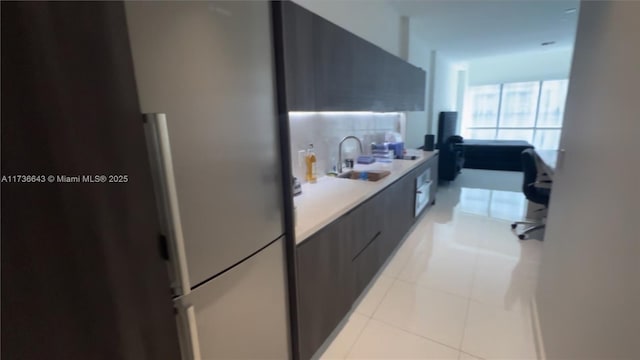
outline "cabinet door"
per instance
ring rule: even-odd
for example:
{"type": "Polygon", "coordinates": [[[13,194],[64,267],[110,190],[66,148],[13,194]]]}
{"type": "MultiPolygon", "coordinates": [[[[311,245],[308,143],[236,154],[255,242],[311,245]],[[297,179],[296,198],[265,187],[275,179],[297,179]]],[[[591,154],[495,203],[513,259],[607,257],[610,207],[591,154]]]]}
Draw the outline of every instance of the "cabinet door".
{"type": "Polygon", "coordinates": [[[386,110],[386,104],[390,99],[383,95],[380,91],[383,87],[386,78],[384,72],[384,57],[379,55],[386,53],[373,44],[352,35],[353,39],[352,43],[353,49],[353,63],[352,70],[354,74],[353,81],[351,85],[354,99],[354,110],[360,109],[376,111],[382,111],[386,110]]]}
{"type": "Polygon", "coordinates": [[[385,53],[381,55],[383,65],[382,68],[382,85],[378,90],[381,96],[385,98],[385,111],[397,111],[406,109],[407,95],[403,90],[402,82],[400,81],[403,68],[407,64],[401,59],[389,53],[385,53]]]}
{"type": "Polygon", "coordinates": [[[347,219],[351,224],[351,235],[349,239],[351,243],[353,271],[352,286],[352,300],[356,299],[367,285],[378,270],[382,264],[384,257],[381,251],[384,231],[384,223],[383,218],[386,212],[384,200],[386,189],[382,193],[378,194],[361,205],[348,215],[347,219]]]}
{"type": "Polygon", "coordinates": [[[413,223],[413,207],[415,195],[415,187],[414,183],[415,179],[411,173],[400,179],[387,190],[388,194],[387,205],[391,210],[385,218],[385,226],[388,233],[387,248],[391,252],[404,236],[413,223]]]}
{"type": "Polygon", "coordinates": [[[300,245],[297,250],[299,329],[299,338],[300,358],[305,359],[310,358],[325,340],[349,310],[352,302],[351,293],[351,259],[347,242],[349,229],[348,223],[341,218],[317,233],[300,245]]]}
{"type": "Polygon", "coordinates": [[[431,201],[431,205],[435,204],[436,198],[436,194],[438,187],[438,182],[439,176],[438,178],[439,158],[439,154],[437,154],[429,161],[429,165],[431,170],[431,180],[432,180],[430,197],[431,201]]]}
{"type": "Polygon", "coordinates": [[[368,200],[346,215],[344,220],[349,224],[349,239],[351,259],[355,258],[367,245],[378,232],[382,232],[383,226],[381,221],[385,210],[384,206],[381,202],[381,193],[368,200]]]}
{"type": "Polygon", "coordinates": [[[367,243],[365,247],[361,250],[353,260],[353,270],[354,276],[352,280],[353,291],[355,292],[354,300],[358,297],[367,286],[382,264],[384,258],[382,255],[381,246],[382,248],[381,236],[382,232],[378,231],[367,243]]]}
{"type": "Polygon", "coordinates": [[[343,29],[320,17],[316,17],[313,22],[314,30],[314,38],[312,39],[316,60],[315,64],[316,110],[321,111],[365,110],[358,106],[354,89],[354,85],[357,74],[354,54],[357,49],[357,38],[343,29]]]}
{"type": "Polygon", "coordinates": [[[400,88],[399,93],[402,94],[404,101],[402,104],[404,111],[423,111],[425,106],[424,101],[424,90],[426,86],[426,73],[425,71],[410,64],[402,64],[399,71],[398,77],[400,88]]]}
{"type": "Polygon", "coordinates": [[[316,15],[292,2],[282,2],[282,8],[283,14],[284,60],[287,96],[287,104],[290,111],[305,111],[315,110],[316,85],[315,80],[316,54],[313,39],[317,37],[314,32],[314,22],[318,21],[316,15]]]}
{"type": "Polygon", "coordinates": [[[286,2],[283,6],[285,75],[287,83],[287,94],[289,110],[308,111],[384,111],[423,110],[426,79],[426,72],[416,67],[321,17],[291,2],[286,2]]]}

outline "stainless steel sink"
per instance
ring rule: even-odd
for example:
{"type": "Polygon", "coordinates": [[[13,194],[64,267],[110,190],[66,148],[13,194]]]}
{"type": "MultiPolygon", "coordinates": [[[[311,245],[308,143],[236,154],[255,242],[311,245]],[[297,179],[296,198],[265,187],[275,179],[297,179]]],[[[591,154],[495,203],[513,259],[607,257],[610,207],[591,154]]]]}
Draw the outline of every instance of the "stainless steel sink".
{"type": "MultiPolygon", "coordinates": [[[[350,179],[351,179],[352,173],[353,175],[353,170],[345,172],[344,172],[336,176],[337,178],[350,179]]],[[[358,179],[352,179],[355,180],[360,180],[358,179]]]]}
{"type": "Polygon", "coordinates": [[[360,174],[361,176],[361,171],[351,170],[337,175],[337,178],[347,179],[351,180],[360,181],[378,181],[391,173],[389,171],[379,170],[374,170],[362,171],[367,174],[365,179],[361,179],[360,174]]]}

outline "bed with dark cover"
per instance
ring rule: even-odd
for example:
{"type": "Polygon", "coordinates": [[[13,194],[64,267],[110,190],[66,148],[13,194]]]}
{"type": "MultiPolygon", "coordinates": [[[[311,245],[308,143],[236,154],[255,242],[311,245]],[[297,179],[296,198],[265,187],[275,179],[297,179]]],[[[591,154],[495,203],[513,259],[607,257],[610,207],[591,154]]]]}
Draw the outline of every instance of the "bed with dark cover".
{"type": "Polygon", "coordinates": [[[526,141],[518,140],[474,140],[465,138],[462,143],[456,144],[463,149],[464,157],[464,168],[515,171],[521,171],[521,160],[520,155],[524,149],[535,148],[526,141]]]}

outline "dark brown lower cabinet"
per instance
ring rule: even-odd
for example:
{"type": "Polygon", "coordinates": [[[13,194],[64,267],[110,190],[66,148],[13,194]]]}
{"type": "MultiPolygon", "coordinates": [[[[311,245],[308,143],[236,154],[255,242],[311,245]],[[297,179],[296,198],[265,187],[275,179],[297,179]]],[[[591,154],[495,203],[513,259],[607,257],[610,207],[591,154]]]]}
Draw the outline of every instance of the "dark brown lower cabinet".
{"type": "Polygon", "coordinates": [[[383,192],[387,210],[385,218],[383,220],[385,225],[386,235],[386,241],[387,245],[386,250],[390,253],[405,235],[407,231],[412,225],[414,221],[413,211],[415,198],[415,176],[412,175],[415,171],[399,180],[385,192],[383,192]]]}
{"type": "Polygon", "coordinates": [[[384,261],[384,255],[382,250],[385,244],[382,241],[381,232],[377,232],[352,262],[354,271],[352,279],[353,293],[354,291],[353,297],[354,301],[362,292],[365,289],[384,261]]]}
{"type": "Polygon", "coordinates": [[[344,240],[350,244],[351,254],[350,259],[352,267],[352,273],[350,277],[350,283],[349,296],[352,303],[356,299],[368,283],[372,276],[376,273],[378,266],[378,254],[379,242],[381,235],[384,230],[384,225],[382,221],[384,214],[384,206],[379,195],[376,195],[359,206],[343,217],[349,224],[350,228],[349,237],[344,240]]]}
{"type": "Polygon", "coordinates": [[[437,156],[435,156],[357,207],[324,228],[299,245],[297,249],[297,262],[299,337],[300,359],[310,359],[349,311],[354,303],[414,223],[415,179],[429,167],[434,181],[432,188],[432,200],[435,196],[437,173],[437,156]]]}
{"type": "Polygon", "coordinates": [[[376,235],[384,230],[384,225],[382,221],[385,209],[379,194],[368,200],[344,216],[345,221],[349,222],[351,231],[350,230],[348,242],[350,243],[351,259],[355,259],[368,245],[376,235]]]}
{"type": "Polygon", "coordinates": [[[309,359],[350,309],[352,301],[350,277],[352,273],[349,243],[344,240],[349,238],[350,225],[347,218],[343,217],[313,235],[297,248],[297,261],[298,303],[299,339],[300,359],[309,359]]]}

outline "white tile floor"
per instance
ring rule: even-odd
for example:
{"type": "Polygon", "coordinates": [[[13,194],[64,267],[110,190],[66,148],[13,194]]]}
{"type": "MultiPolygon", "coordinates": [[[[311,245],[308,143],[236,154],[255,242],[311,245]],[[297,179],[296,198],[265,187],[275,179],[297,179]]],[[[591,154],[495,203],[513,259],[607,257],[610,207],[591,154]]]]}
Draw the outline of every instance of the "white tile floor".
{"type": "Polygon", "coordinates": [[[476,170],[465,169],[456,181],[439,188],[436,205],[423,216],[363,295],[347,318],[315,356],[324,359],[536,359],[534,343],[531,310],[531,301],[535,288],[542,242],[533,239],[525,241],[518,240],[510,229],[509,222],[523,218],[527,202],[519,191],[521,178],[519,173],[476,170]]]}

